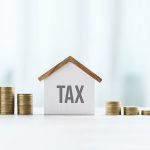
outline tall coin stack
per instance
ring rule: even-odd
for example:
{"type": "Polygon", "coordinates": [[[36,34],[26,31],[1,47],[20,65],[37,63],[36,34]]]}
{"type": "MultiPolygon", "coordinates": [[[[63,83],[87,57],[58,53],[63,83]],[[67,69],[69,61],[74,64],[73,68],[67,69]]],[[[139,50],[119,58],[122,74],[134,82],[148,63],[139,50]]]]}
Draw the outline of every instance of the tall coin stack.
{"type": "Polygon", "coordinates": [[[120,101],[110,101],[106,102],[106,115],[121,115],[121,105],[120,101]]]}
{"type": "Polygon", "coordinates": [[[129,107],[124,107],[124,115],[139,115],[139,111],[138,107],[128,106],[129,107]]]}
{"type": "Polygon", "coordinates": [[[15,88],[13,87],[0,87],[0,112],[3,116],[4,115],[14,114],[14,99],[15,99],[14,97],[15,93],[14,95],[15,88]]]}
{"type": "Polygon", "coordinates": [[[33,109],[32,106],[33,108],[32,100],[33,102],[33,98],[32,94],[17,94],[17,99],[18,113],[20,115],[30,115],[33,113],[33,109]]]}

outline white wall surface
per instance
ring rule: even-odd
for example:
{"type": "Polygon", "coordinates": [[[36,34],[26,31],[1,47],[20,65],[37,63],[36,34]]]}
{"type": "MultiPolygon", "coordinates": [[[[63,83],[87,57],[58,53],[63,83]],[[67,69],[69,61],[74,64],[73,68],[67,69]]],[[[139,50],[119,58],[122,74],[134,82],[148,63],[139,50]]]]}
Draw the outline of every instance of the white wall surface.
{"type": "Polygon", "coordinates": [[[73,64],[69,62],[64,66],[55,72],[50,76],[44,80],[44,102],[45,114],[94,114],[95,106],[95,81],[92,77],[87,74],[82,70],[73,64]],[[78,94],[75,88],[76,84],[79,88],[83,85],[84,87],[81,94],[82,94],[82,96],[84,103],[81,103],[80,98],[78,103],[73,103],[69,102],[65,103],[66,91],[66,86],[68,86],[68,85],[72,87],[72,89],[74,100],[74,102],[78,94]],[[63,101],[62,103],[58,102],[60,101],[60,97],[59,90],[57,87],[59,85],[64,85],[65,87],[63,90],[63,101]]]}

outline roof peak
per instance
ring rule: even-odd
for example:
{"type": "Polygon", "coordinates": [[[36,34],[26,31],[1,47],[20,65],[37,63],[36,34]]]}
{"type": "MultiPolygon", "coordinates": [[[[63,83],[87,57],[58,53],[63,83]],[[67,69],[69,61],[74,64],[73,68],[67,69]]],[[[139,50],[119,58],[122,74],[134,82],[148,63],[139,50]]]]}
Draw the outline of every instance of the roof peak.
{"type": "Polygon", "coordinates": [[[70,56],[68,56],[68,57],[59,63],[48,71],[39,77],[38,80],[41,81],[45,79],[55,72],[56,71],[58,70],[69,62],[73,63],[75,65],[79,68],[86,73],[99,82],[103,81],[102,80],[100,77],[86,67],[75,59],[74,57],[70,56]]]}

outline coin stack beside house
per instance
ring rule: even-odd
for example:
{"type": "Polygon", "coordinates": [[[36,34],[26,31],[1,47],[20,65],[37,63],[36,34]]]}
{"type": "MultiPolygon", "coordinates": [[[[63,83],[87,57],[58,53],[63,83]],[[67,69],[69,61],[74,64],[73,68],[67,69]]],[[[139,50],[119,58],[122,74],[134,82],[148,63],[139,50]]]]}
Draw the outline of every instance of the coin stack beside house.
{"type": "Polygon", "coordinates": [[[150,110],[141,110],[141,115],[150,115],[150,110]]]}
{"type": "Polygon", "coordinates": [[[33,113],[32,102],[33,104],[32,100],[33,98],[32,94],[17,94],[17,105],[18,109],[17,107],[18,111],[18,114],[21,115],[29,115],[33,113]]]}
{"type": "Polygon", "coordinates": [[[106,102],[106,115],[121,115],[121,105],[120,101],[110,101],[106,102]]]}
{"type": "Polygon", "coordinates": [[[15,93],[15,88],[13,87],[0,87],[0,114],[5,115],[15,114],[14,113],[14,107],[15,93]]]}
{"type": "Polygon", "coordinates": [[[139,111],[138,107],[130,106],[126,107],[124,107],[124,115],[139,115],[139,111]]]}

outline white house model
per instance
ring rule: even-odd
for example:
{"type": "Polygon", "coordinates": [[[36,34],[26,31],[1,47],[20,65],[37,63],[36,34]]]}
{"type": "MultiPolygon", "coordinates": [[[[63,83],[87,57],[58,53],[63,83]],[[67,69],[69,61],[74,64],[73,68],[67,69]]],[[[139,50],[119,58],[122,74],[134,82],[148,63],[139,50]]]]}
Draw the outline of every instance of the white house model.
{"type": "Polygon", "coordinates": [[[83,65],[75,59],[70,56],[58,64],[38,78],[40,81],[44,79],[44,113],[47,114],[94,114],[95,106],[95,80],[99,81],[100,83],[102,79],[83,65]]]}

